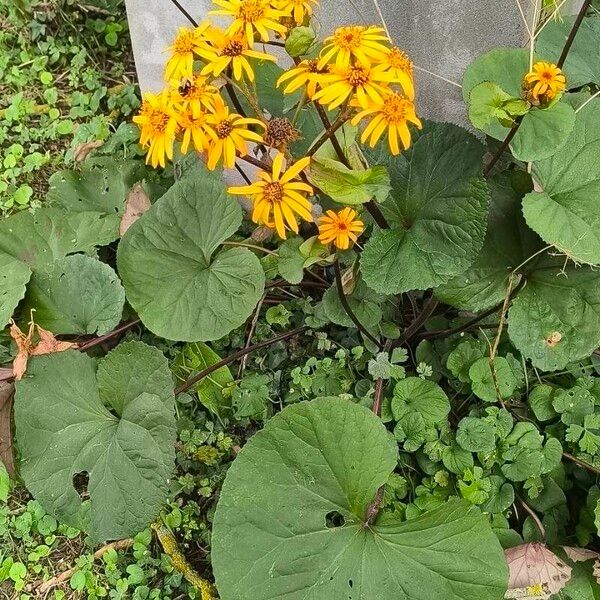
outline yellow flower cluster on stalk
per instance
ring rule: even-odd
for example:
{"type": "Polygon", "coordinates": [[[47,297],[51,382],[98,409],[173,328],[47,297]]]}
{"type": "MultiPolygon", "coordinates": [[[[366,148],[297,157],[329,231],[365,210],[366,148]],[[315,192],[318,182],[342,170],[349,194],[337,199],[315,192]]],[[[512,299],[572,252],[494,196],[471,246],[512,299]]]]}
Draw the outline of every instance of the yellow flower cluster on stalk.
{"type": "Polygon", "coordinates": [[[547,104],[555,99],[560,94],[566,90],[566,77],[560,68],[556,64],[539,61],[533,65],[531,71],[526,74],[523,81],[523,87],[528,98],[536,105],[547,104]]]}
{"type": "MultiPolygon", "coordinates": [[[[140,128],[140,143],[147,148],[147,162],[155,167],[164,167],[173,157],[176,144],[183,154],[193,150],[205,156],[207,167],[213,171],[220,165],[241,170],[240,159],[260,167],[250,185],[229,188],[230,193],[247,196],[253,201],[252,221],[273,229],[284,240],[287,232],[299,233],[299,221],[314,222],[311,198],[315,191],[307,182],[305,172],[311,161],[310,155],[294,160],[287,146],[299,137],[293,123],[283,118],[273,119],[260,107],[255,81],[255,69],[266,61],[275,63],[276,57],[267,51],[267,44],[280,45],[294,27],[308,25],[318,0],[213,0],[215,7],[209,14],[227,18],[229,23],[221,28],[208,19],[194,27],[180,28],[171,46],[165,69],[166,88],[158,94],[145,93],[139,114],[133,118],[140,128]],[[259,148],[260,160],[250,155],[253,143],[259,148]]],[[[392,153],[397,154],[411,145],[410,126],[421,127],[414,105],[413,65],[407,55],[392,45],[383,29],[373,26],[350,25],[338,28],[325,42],[320,52],[302,60],[282,75],[277,82],[286,94],[303,92],[296,106],[296,116],[305,103],[315,102],[339,113],[334,120],[336,128],[349,120],[355,125],[364,121],[362,141],[374,146],[385,133],[392,153]]],[[[355,210],[348,207],[337,212],[329,211],[318,220],[320,241],[346,250],[365,229],[355,210]]]]}

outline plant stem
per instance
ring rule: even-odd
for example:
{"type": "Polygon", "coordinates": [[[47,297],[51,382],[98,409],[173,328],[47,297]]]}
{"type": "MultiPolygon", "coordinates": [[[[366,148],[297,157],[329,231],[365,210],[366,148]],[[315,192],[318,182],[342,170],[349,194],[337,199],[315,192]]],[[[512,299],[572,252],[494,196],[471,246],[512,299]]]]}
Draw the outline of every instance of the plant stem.
{"type": "Polygon", "coordinates": [[[79,351],[86,351],[91,348],[101,344],[106,341],[114,337],[131,329],[142,322],[140,319],[137,319],[132,321],[124,323],[115,329],[102,336],[93,339],[83,343],[78,347],[79,351]]]}
{"type": "Polygon", "coordinates": [[[353,323],[362,334],[379,348],[383,347],[382,346],[381,342],[370,333],[359,320],[349,304],[348,300],[344,292],[340,266],[338,258],[336,259],[334,264],[336,283],[339,298],[344,310],[353,323]]]}
{"type": "Polygon", "coordinates": [[[519,501],[522,506],[531,517],[534,521],[538,529],[543,541],[546,537],[546,532],[544,527],[541,521],[538,516],[528,504],[524,500],[519,497],[519,501]]]}
{"type": "Polygon", "coordinates": [[[580,10],[567,39],[561,55],[557,64],[558,67],[562,69],[581,25],[586,14],[593,0],[585,0],[580,10]]]}
{"type": "Polygon", "coordinates": [[[405,329],[401,337],[393,341],[392,348],[398,347],[405,343],[414,337],[434,312],[438,304],[437,300],[432,295],[425,303],[421,312],[405,329]]]}
{"type": "Polygon", "coordinates": [[[600,469],[588,463],[583,461],[568,453],[563,452],[563,457],[573,462],[583,468],[593,473],[600,475],[600,469]]]}
{"type": "Polygon", "coordinates": [[[242,160],[251,164],[266,172],[270,172],[271,168],[268,164],[248,154],[244,156],[237,156],[242,160]]]}
{"type": "Polygon", "coordinates": [[[500,147],[483,171],[484,176],[488,176],[491,172],[494,167],[508,148],[510,144],[514,138],[519,129],[523,119],[519,117],[515,122],[515,123],[500,147]]]}
{"type": "Polygon", "coordinates": [[[290,338],[298,335],[308,330],[308,326],[302,326],[295,329],[283,333],[264,341],[242,349],[233,353],[227,357],[208,367],[185,381],[175,389],[175,395],[178,395],[186,391],[199,381],[221,368],[230,364],[250,353],[267,347],[277,342],[286,340],[290,338]]]}
{"type": "Polygon", "coordinates": [[[198,27],[198,24],[195,20],[178,1],[179,0],[171,0],[171,1],[177,8],[188,20],[194,27],[198,27]]]}
{"type": "Polygon", "coordinates": [[[226,90],[237,112],[243,117],[247,117],[247,116],[238,98],[234,88],[233,84],[228,81],[225,85],[226,90]]]}

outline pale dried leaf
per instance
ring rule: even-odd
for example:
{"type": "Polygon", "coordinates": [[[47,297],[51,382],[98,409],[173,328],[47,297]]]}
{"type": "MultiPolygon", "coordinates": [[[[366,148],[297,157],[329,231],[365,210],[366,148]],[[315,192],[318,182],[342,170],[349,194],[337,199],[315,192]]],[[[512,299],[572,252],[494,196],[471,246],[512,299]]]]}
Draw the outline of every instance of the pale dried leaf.
{"type": "Polygon", "coordinates": [[[505,598],[548,598],[562,589],[570,579],[572,570],[568,565],[552,552],[543,543],[535,542],[508,549],[505,553],[510,572],[508,591],[505,598]]]}
{"type": "Polygon", "coordinates": [[[265,226],[259,226],[253,231],[251,235],[251,239],[255,242],[263,242],[267,241],[273,237],[273,230],[265,226]]]}
{"type": "Polygon", "coordinates": [[[596,579],[596,580],[600,585],[600,559],[599,559],[595,561],[593,569],[593,574],[596,579]]]}
{"type": "Polygon", "coordinates": [[[353,268],[347,270],[343,273],[341,278],[343,291],[346,296],[351,295],[354,291],[356,286],[357,280],[355,272],[353,268]]]}
{"type": "Polygon", "coordinates": [[[32,350],[30,355],[33,356],[48,354],[65,351],[73,348],[77,348],[78,344],[71,342],[57,340],[53,334],[37,325],[37,330],[39,337],[39,341],[36,346],[32,350]]]}
{"type": "Polygon", "coordinates": [[[595,559],[600,559],[600,553],[585,548],[571,547],[563,546],[563,549],[570,560],[574,562],[584,562],[595,559]]]}
{"type": "Polygon", "coordinates": [[[15,469],[12,445],[12,409],[14,394],[14,384],[4,382],[0,382],[0,458],[10,476],[14,477],[15,473],[15,469]]]}
{"type": "Polygon", "coordinates": [[[124,213],[121,220],[119,230],[122,237],[128,229],[146,212],[150,209],[151,205],[150,199],[144,190],[141,184],[137,182],[131,189],[126,200],[124,213]]]}
{"type": "Polygon", "coordinates": [[[100,140],[96,140],[94,141],[87,142],[79,145],[75,148],[73,156],[76,162],[83,162],[92,151],[102,146],[104,142],[100,140]]]}
{"type": "Polygon", "coordinates": [[[21,379],[26,372],[28,359],[31,353],[33,344],[32,340],[34,329],[33,319],[29,324],[29,329],[27,334],[24,334],[16,324],[15,322],[11,320],[10,325],[10,334],[17,346],[17,354],[13,362],[13,373],[14,377],[17,381],[21,379]]]}

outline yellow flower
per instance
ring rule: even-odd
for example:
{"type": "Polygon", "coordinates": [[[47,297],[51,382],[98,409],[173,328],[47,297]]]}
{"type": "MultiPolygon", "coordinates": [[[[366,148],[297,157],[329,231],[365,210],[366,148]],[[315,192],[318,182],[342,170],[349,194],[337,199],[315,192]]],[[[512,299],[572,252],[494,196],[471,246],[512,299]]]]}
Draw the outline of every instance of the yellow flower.
{"type": "Polygon", "coordinates": [[[384,44],[390,41],[383,29],[373,26],[362,26],[355,25],[340,27],[329,37],[325,40],[325,44],[320,54],[319,67],[322,68],[335,58],[335,66],[339,68],[348,67],[354,59],[366,64],[373,60],[381,60],[388,50],[388,46],[384,44]]]}
{"type": "Polygon", "coordinates": [[[284,17],[285,13],[272,7],[270,0],[214,0],[212,1],[222,9],[210,11],[210,14],[222,15],[234,18],[234,20],[227,30],[227,34],[232,35],[239,32],[245,33],[249,48],[255,42],[255,33],[258,33],[263,42],[269,41],[269,30],[285,36],[287,30],[285,26],[278,22],[280,18],[284,17]]]}
{"type": "Polygon", "coordinates": [[[149,147],[146,163],[150,164],[155,168],[159,165],[164,168],[166,164],[165,158],[172,159],[174,142],[178,128],[176,114],[171,101],[171,95],[167,89],[159,94],[146,93],[139,114],[132,119],[140,128],[140,145],[149,147]]]}
{"type": "Polygon", "coordinates": [[[225,168],[233,168],[235,164],[236,150],[240,156],[245,156],[248,152],[247,141],[263,142],[262,136],[248,129],[249,124],[264,127],[264,123],[256,119],[246,118],[234,113],[230,114],[229,109],[220,97],[215,104],[215,112],[207,115],[207,132],[210,137],[207,150],[208,154],[207,167],[213,171],[222,157],[225,168]]]}
{"type": "Polygon", "coordinates": [[[413,63],[404,51],[394,46],[386,54],[379,64],[385,65],[394,76],[403,89],[404,93],[409,99],[414,100],[415,94],[413,74],[413,63]]]}
{"type": "Polygon", "coordinates": [[[372,102],[382,102],[382,96],[388,84],[398,80],[384,65],[373,66],[357,63],[348,67],[341,68],[331,67],[330,73],[319,76],[319,82],[322,89],[314,95],[313,100],[328,105],[329,110],[334,109],[353,96],[358,100],[359,105],[365,108],[372,102]]]}
{"type": "Polygon", "coordinates": [[[200,75],[196,75],[191,78],[184,78],[181,80],[171,80],[171,86],[173,90],[172,98],[174,103],[180,104],[182,111],[190,111],[196,119],[204,110],[213,110],[215,98],[219,95],[219,90],[214,86],[209,84],[207,77],[200,75]]]}
{"type": "Polygon", "coordinates": [[[278,153],[273,162],[272,172],[259,171],[258,176],[261,180],[247,186],[229,188],[229,193],[248,196],[253,200],[254,205],[252,215],[252,221],[275,229],[282,239],[286,239],[286,229],[298,233],[299,228],[296,215],[309,222],[313,221],[311,210],[311,204],[306,195],[313,195],[313,190],[311,186],[297,180],[298,175],[310,164],[310,157],[302,158],[284,171],[284,157],[283,153],[278,153]]]}
{"type": "Polygon", "coordinates": [[[211,74],[216,77],[231,66],[233,75],[236,80],[242,79],[245,72],[247,79],[254,82],[255,76],[252,67],[248,58],[254,58],[260,60],[276,61],[275,57],[269,54],[253,50],[249,47],[248,42],[241,32],[230,35],[217,28],[213,28],[210,34],[210,45],[197,52],[207,63],[202,70],[203,75],[211,74]]]}
{"type": "Polygon", "coordinates": [[[524,85],[525,89],[530,91],[531,95],[535,101],[543,102],[552,100],[560,93],[566,89],[566,78],[560,68],[553,64],[540,61],[534,64],[532,70],[524,76],[524,85]]]}
{"type": "Polygon", "coordinates": [[[205,113],[193,114],[190,110],[178,114],[178,124],[183,134],[181,144],[181,151],[184,155],[188,152],[190,143],[193,143],[195,150],[201,152],[207,149],[214,134],[208,127],[208,115],[205,113]]]}
{"type": "Polygon", "coordinates": [[[179,80],[185,77],[192,78],[193,74],[193,64],[196,51],[202,47],[203,39],[203,34],[209,29],[210,25],[208,21],[205,21],[196,28],[191,28],[181,27],[172,45],[166,49],[171,54],[166,64],[165,71],[165,78],[167,82],[173,79],[179,80]]]}
{"type": "Polygon", "coordinates": [[[279,0],[274,2],[275,6],[286,14],[292,17],[296,25],[300,25],[304,23],[306,17],[312,16],[313,12],[313,5],[318,6],[318,0],[279,0]]]}
{"type": "Polygon", "coordinates": [[[357,214],[351,207],[347,207],[336,213],[331,210],[326,211],[326,214],[319,219],[319,241],[323,244],[328,244],[333,242],[336,247],[342,250],[347,250],[350,246],[350,242],[356,242],[358,237],[364,230],[364,223],[356,218],[357,214]]]}
{"type": "Polygon", "coordinates": [[[363,143],[367,142],[373,148],[387,128],[388,134],[388,143],[392,154],[396,155],[400,153],[399,139],[405,149],[409,148],[411,141],[411,136],[408,126],[409,122],[421,129],[422,124],[415,112],[415,107],[412,101],[399,93],[388,90],[381,101],[369,101],[369,105],[357,114],[352,120],[352,124],[355,125],[364,118],[370,118],[371,120],[364,130],[361,137],[363,143]]]}
{"type": "Polygon", "coordinates": [[[287,71],[278,79],[277,84],[278,87],[285,82],[289,82],[284,89],[284,94],[291,94],[305,85],[308,98],[312,99],[316,92],[318,85],[318,76],[324,73],[318,67],[318,61],[314,59],[308,59],[302,61],[296,66],[287,71]]]}
{"type": "Polygon", "coordinates": [[[527,586],[526,590],[527,594],[531,597],[531,596],[535,597],[536,596],[546,596],[547,593],[542,583],[536,583],[536,584],[529,586],[527,586]]]}

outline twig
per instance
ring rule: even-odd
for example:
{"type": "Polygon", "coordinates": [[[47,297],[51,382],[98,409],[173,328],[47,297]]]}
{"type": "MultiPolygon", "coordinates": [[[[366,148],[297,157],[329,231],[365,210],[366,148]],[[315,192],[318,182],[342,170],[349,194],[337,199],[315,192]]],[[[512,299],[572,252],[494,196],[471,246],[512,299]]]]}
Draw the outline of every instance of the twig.
{"type": "Polygon", "coordinates": [[[317,102],[314,103],[318,114],[325,128],[325,130],[321,137],[312,145],[307,155],[308,156],[312,156],[329,140],[330,140],[340,160],[347,168],[352,168],[340,145],[336,135],[335,134],[340,127],[348,120],[342,110],[333,123],[330,122],[323,107],[317,102]]]}
{"type": "Polygon", "coordinates": [[[412,339],[419,331],[425,323],[431,316],[437,307],[438,303],[432,295],[425,303],[421,312],[405,329],[401,337],[393,341],[392,348],[398,347],[412,339]]]}
{"type": "Polygon", "coordinates": [[[585,462],[570,454],[563,451],[563,457],[573,462],[583,468],[595,474],[600,475],[600,469],[586,462],[585,462]]]}
{"type": "Polygon", "coordinates": [[[508,148],[510,144],[514,138],[519,129],[522,122],[522,118],[520,117],[516,119],[515,123],[511,129],[507,136],[499,148],[483,171],[484,176],[488,176],[491,172],[494,167],[508,148]]]}
{"type": "MultiPolygon", "coordinates": [[[[265,292],[262,297],[258,303],[247,334],[245,346],[243,347],[247,348],[250,347],[252,338],[258,322],[258,320],[262,306],[267,296],[267,292],[265,292]]],[[[248,355],[244,355],[241,360],[238,371],[238,379],[242,378],[244,370],[246,366],[248,355]]]]}
{"type": "Polygon", "coordinates": [[[350,319],[361,333],[380,349],[382,347],[381,342],[370,333],[357,317],[350,305],[344,291],[339,260],[335,259],[334,265],[337,291],[342,306],[350,319]]]}
{"type": "MultiPolygon", "coordinates": [[[[54,588],[60,585],[69,579],[79,568],[75,567],[65,571],[54,577],[38,585],[35,589],[39,595],[44,595],[54,588]]],[[[134,540],[130,538],[110,543],[97,550],[93,555],[93,560],[95,561],[99,559],[110,550],[122,550],[130,548],[133,544],[134,540]]]]}
{"type": "Polygon", "coordinates": [[[579,12],[567,39],[561,55],[557,64],[558,68],[562,68],[567,58],[579,29],[588,10],[593,0],[585,0],[579,12]]]}
{"type": "Polygon", "coordinates": [[[533,510],[523,499],[519,497],[519,501],[522,506],[531,517],[534,521],[538,529],[543,541],[546,537],[546,532],[544,527],[542,523],[537,514],[533,510]]]}
{"type": "Polygon", "coordinates": [[[243,117],[247,116],[238,98],[234,88],[233,84],[228,81],[225,85],[228,94],[235,108],[239,115],[243,117]]]}
{"type": "Polygon", "coordinates": [[[131,329],[141,323],[141,319],[137,319],[132,321],[124,323],[115,329],[102,336],[93,339],[80,345],[78,349],[83,352],[91,348],[101,344],[106,341],[114,337],[131,329]]]}
{"type": "Polygon", "coordinates": [[[197,21],[195,20],[177,0],[171,0],[171,1],[177,8],[188,20],[194,27],[197,27],[198,25],[197,21]]]}
{"type": "Polygon", "coordinates": [[[208,367],[194,376],[188,379],[175,389],[175,395],[178,395],[186,391],[199,381],[221,368],[230,364],[250,353],[269,346],[280,341],[282,341],[298,335],[308,330],[308,326],[302,326],[295,329],[283,333],[264,341],[242,349],[233,353],[227,357],[208,367]]]}

